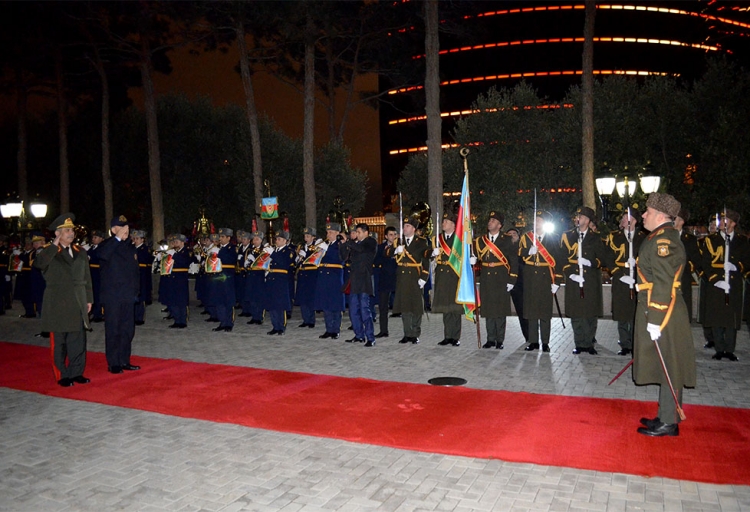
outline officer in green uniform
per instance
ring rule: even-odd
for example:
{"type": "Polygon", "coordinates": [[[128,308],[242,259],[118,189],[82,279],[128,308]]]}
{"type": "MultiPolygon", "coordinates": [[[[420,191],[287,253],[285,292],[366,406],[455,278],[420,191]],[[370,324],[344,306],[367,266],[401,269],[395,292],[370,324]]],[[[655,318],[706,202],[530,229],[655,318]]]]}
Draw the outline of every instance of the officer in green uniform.
{"type": "Polygon", "coordinates": [[[72,242],[75,238],[74,225],[75,216],[71,213],[63,213],[48,227],[55,232],[55,239],[41,251],[35,260],[35,267],[42,271],[46,284],[44,295],[45,310],[42,319],[42,330],[50,333],[50,341],[53,357],[55,378],[60,386],[69,387],[76,383],[83,384],[90,382],[83,374],[86,362],[86,331],[89,327],[88,315],[93,304],[93,294],[87,254],[82,248],[72,242]]]}
{"type": "Polygon", "coordinates": [[[598,353],[593,346],[599,316],[603,316],[603,301],[601,268],[607,257],[605,246],[599,235],[589,228],[591,222],[596,216],[594,210],[584,206],[578,211],[576,219],[577,228],[562,234],[561,247],[566,256],[566,261],[563,266],[563,273],[566,278],[565,303],[566,315],[570,317],[574,333],[575,347],[572,354],[588,353],[594,355],[598,353]]]}
{"type": "Polygon", "coordinates": [[[680,420],[675,402],[657,350],[657,344],[679,403],[682,404],[682,387],[694,387],[696,383],[695,355],[687,309],[682,295],[679,291],[682,273],[686,263],[686,254],[678,233],[671,220],[679,214],[680,204],[671,195],[652,193],[646,202],[647,210],[643,215],[644,227],[651,232],[641,246],[637,260],[638,278],[638,296],[634,340],[633,380],[638,385],[659,384],[659,415],[654,419],[642,418],[643,427],[638,429],[639,433],[651,436],[675,436],[679,434],[678,424],[680,420]]]}
{"type": "Polygon", "coordinates": [[[502,230],[504,218],[498,211],[490,211],[488,225],[488,234],[475,239],[475,248],[476,256],[481,263],[480,287],[481,295],[480,309],[481,315],[486,320],[487,336],[487,342],[481,347],[503,349],[506,329],[506,319],[511,313],[511,292],[515,286],[518,274],[518,246],[510,235],[503,235],[502,230]]]}
{"type": "Polygon", "coordinates": [[[618,325],[619,342],[621,347],[617,354],[624,356],[632,354],[633,344],[633,328],[635,319],[636,297],[637,293],[635,289],[636,279],[636,259],[641,245],[646,235],[637,227],[641,217],[637,211],[630,210],[622,214],[620,221],[620,230],[610,233],[606,241],[606,246],[608,250],[606,266],[610,269],[612,282],[611,289],[612,300],[611,305],[613,319],[618,325]]]}
{"type": "Polygon", "coordinates": [[[463,312],[463,305],[456,303],[456,297],[459,281],[457,272],[451,265],[449,260],[453,250],[453,244],[456,238],[455,232],[457,217],[457,211],[446,211],[443,215],[441,227],[443,232],[437,235],[432,255],[436,264],[434,272],[434,292],[432,302],[432,312],[443,313],[444,339],[437,344],[443,346],[449,345],[460,346],[461,324],[461,319],[463,312]]]}
{"type": "Polygon", "coordinates": [[[393,312],[402,315],[404,336],[398,343],[409,343],[418,344],[421,332],[421,322],[424,309],[423,289],[429,275],[429,265],[431,249],[429,241],[423,237],[416,235],[416,230],[419,226],[419,220],[411,215],[403,219],[403,243],[387,249],[388,255],[395,258],[398,266],[395,296],[393,312]]]}

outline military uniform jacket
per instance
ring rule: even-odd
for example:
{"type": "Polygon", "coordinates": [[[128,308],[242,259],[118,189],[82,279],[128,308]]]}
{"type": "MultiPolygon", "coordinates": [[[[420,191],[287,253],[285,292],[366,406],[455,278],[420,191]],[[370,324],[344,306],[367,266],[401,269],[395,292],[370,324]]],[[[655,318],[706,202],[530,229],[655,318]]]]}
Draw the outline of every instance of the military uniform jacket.
{"type": "Polygon", "coordinates": [[[49,332],[79,332],[82,326],[88,328],[88,304],[93,303],[92,282],[86,252],[77,245],[71,246],[73,253],[71,258],[69,251],[50,243],[41,252],[35,260],[35,267],[42,271],[46,284],[44,295],[45,310],[41,320],[41,330],[49,332]]]}
{"type": "Polygon", "coordinates": [[[666,384],[664,373],[653,342],[647,330],[647,324],[660,325],[661,333],[658,343],[675,390],[685,387],[694,387],[696,382],[695,353],[684,299],[679,290],[681,276],[686,263],[685,249],[679,238],[679,232],[670,224],[662,225],[649,234],[641,246],[637,260],[638,280],[638,300],[634,333],[634,350],[633,377],[636,384],[666,384]]]}
{"type": "Polygon", "coordinates": [[[209,291],[210,298],[209,302],[213,305],[225,303],[234,305],[236,301],[234,283],[237,259],[237,250],[234,244],[228,243],[220,248],[217,256],[221,262],[222,271],[212,275],[211,284],[209,291]]]}
{"type": "MultiPolygon", "coordinates": [[[[511,296],[507,289],[508,284],[516,285],[518,273],[518,247],[513,241],[511,237],[498,234],[493,244],[489,234],[475,239],[475,250],[478,261],[481,265],[480,284],[480,313],[486,318],[494,318],[507,316],[511,315],[511,296]]],[[[547,285],[547,293],[552,292],[547,285]]]]}
{"type": "MultiPolygon", "coordinates": [[[[630,252],[628,239],[623,230],[610,233],[606,241],[607,254],[606,265],[609,269],[612,281],[611,288],[612,301],[611,306],[613,320],[620,322],[633,322],[636,308],[636,297],[635,282],[633,288],[619,279],[624,276],[631,276],[630,269],[627,264],[630,252]]],[[[637,258],[640,247],[646,236],[641,230],[636,229],[632,235],[633,259],[637,258]]],[[[637,274],[634,266],[632,273],[633,280],[637,282],[637,274]]],[[[572,281],[571,286],[578,284],[572,281]]]]}
{"type": "Polygon", "coordinates": [[[246,285],[244,291],[244,299],[251,303],[258,304],[263,302],[263,296],[265,288],[265,269],[255,268],[253,264],[263,253],[263,246],[255,247],[253,245],[247,255],[252,255],[255,259],[250,262],[247,266],[247,271],[248,275],[246,285]]]}
{"type": "Polygon", "coordinates": [[[289,276],[294,270],[295,251],[288,245],[281,248],[276,248],[270,256],[270,266],[265,279],[263,308],[269,311],[274,310],[280,310],[287,311],[291,310],[292,305],[289,290],[289,276]]]}
{"type": "Polygon", "coordinates": [[[419,279],[427,281],[429,276],[429,267],[431,248],[430,243],[426,238],[414,235],[410,245],[404,247],[404,251],[400,254],[395,254],[396,245],[387,249],[387,255],[395,258],[397,265],[397,277],[393,313],[411,313],[417,315],[422,315],[424,311],[423,292],[418,283],[419,279]]]}
{"type": "Polygon", "coordinates": [[[434,282],[432,305],[432,311],[436,313],[463,313],[464,309],[462,304],[457,304],[456,299],[459,280],[458,275],[449,262],[450,257],[453,251],[453,244],[456,237],[455,233],[447,237],[444,233],[439,235],[436,240],[436,248],[440,248],[440,254],[435,257],[434,282]]]}
{"type": "Polygon", "coordinates": [[[396,286],[397,263],[393,258],[386,256],[386,250],[389,246],[387,241],[378,245],[374,262],[374,267],[377,277],[375,282],[376,286],[375,292],[377,295],[381,291],[394,291],[396,286]]]}
{"type": "Polygon", "coordinates": [[[297,284],[295,296],[295,305],[313,307],[315,298],[315,291],[317,283],[318,270],[318,266],[308,260],[319,248],[314,244],[300,246],[300,251],[305,250],[305,256],[300,259],[297,272],[297,284]]]}
{"type": "Polygon", "coordinates": [[[561,267],[560,256],[560,238],[550,233],[544,235],[538,245],[537,253],[533,255],[528,254],[533,244],[533,232],[527,232],[519,241],[518,253],[522,262],[523,284],[523,317],[530,320],[543,319],[551,319],[553,312],[553,296],[551,292],[551,284],[561,284],[562,276],[558,271],[561,267]]]}
{"type": "Polygon", "coordinates": [[[22,263],[22,267],[20,272],[17,272],[15,287],[13,297],[16,300],[20,300],[24,302],[31,300],[31,270],[30,263],[31,251],[22,251],[18,257],[22,263]]]}
{"type": "Polygon", "coordinates": [[[146,244],[142,244],[136,248],[136,253],[138,260],[140,281],[140,296],[141,300],[150,300],[152,289],[152,266],[154,258],[146,244]]]}
{"type": "Polygon", "coordinates": [[[684,231],[680,236],[680,238],[685,248],[687,261],[681,280],[681,290],[687,307],[690,320],[692,321],[692,309],[693,273],[700,276],[702,272],[702,258],[699,247],[697,237],[684,231]]]}
{"type": "Polygon", "coordinates": [[[590,318],[603,316],[603,300],[601,268],[607,258],[606,249],[604,244],[598,233],[589,230],[584,238],[582,246],[582,257],[587,259],[591,262],[591,266],[583,266],[584,287],[583,285],[584,297],[582,298],[579,283],[571,280],[570,275],[579,273],[578,260],[578,230],[572,230],[562,234],[561,249],[567,255],[562,272],[566,279],[565,296],[565,315],[574,318],[590,318]]]}
{"type": "Polygon", "coordinates": [[[129,240],[118,241],[116,237],[112,236],[99,244],[98,253],[101,263],[101,300],[104,305],[119,303],[136,303],[139,294],[140,288],[139,268],[135,248],[129,240]]]}
{"type": "Polygon", "coordinates": [[[345,311],[345,298],[342,288],[344,282],[343,273],[343,262],[339,252],[339,248],[340,242],[337,240],[330,243],[322,259],[319,267],[315,295],[315,309],[326,311],[345,311]]]}
{"type": "MultiPolygon", "coordinates": [[[[161,282],[165,289],[162,299],[164,304],[177,307],[183,307],[188,306],[189,298],[189,289],[188,272],[190,264],[195,261],[186,246],[180,250],[175,252],[172,256],[173,263],[171,273],[161,277],[161,282]]],[[[167,255],[162,256],[167,258],[167,255]]]]}
{"type": "Polygon", "coordinates": [[[748,239],[735,233],[731,237],[729,248],[729,261],[734,264],[737,270],[729,272],[729,279],[730,291],[727,305],[727,298],[724,290],[716,287],[715,283],[724,279],[725,240],[722,234],[716,233],[704,238],[702,258],[704,274],[707,280],[706,297],[706,313],[703,323],[704,327],[728,327],[737,329],[741,327],[743,303],[743,274],[748,271],[750,265],[748,261],[748,239]]]}
{"type": "Polygon", "coordinates": [[[367,237],[365,240],[359,241],[350,240],[345,243],[340,245],[340,251],[342,259],[348,259],[351,263],[351,270],[349,276],[350,290],[350,294],[361,294],[374,295],[373,274],[373,263],[377,249],[377,243],[372,237],[367,237]]]}

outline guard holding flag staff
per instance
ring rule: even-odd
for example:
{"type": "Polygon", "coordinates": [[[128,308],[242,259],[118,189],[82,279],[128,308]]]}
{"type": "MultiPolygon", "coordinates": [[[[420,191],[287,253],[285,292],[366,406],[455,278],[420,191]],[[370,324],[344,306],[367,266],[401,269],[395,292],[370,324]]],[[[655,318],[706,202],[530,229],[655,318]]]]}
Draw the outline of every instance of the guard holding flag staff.
{"type": "Polygon", "coordinates": [[[461,319],[463,312],[463,305],[456,303],[456,299],[459,282],[459,274],[451,264],[451,256],[453,252],[454,242],[457,238],[455,233],[457,217],[457,211],[447,211],[443,214],[442,225],[442,233],[437,236],[436,245],[432,252],[432,257],[435,258],[434,293],[432,304],[432,312],[443,313],[444,339],[437,344],[442,346],[451,345],[456,347],[460,345],[461,325],[461,319]]]}

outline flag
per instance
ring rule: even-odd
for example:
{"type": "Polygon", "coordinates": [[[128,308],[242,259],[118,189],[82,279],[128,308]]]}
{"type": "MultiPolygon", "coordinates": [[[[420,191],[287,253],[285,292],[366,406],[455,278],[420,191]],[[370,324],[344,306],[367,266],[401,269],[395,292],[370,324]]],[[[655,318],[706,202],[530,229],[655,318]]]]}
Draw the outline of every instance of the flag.
{"type": "Polygon", "coordinates": [[[464,177],[455,235],[449,261],[450,265],[459,277],[459,282],[456,297],[456,303],[464,305],[465,317],[474,322],[474,312],[477,304],[473,270],[470,262],[472,239],[472,232],[468,175],[468,171],[464,177]]]}
{"type": "Polygon", "coordinates": [[[270,220],[278,218],[278,204],[277,197],[263,197],[262,200],[261,214],[261,218],[265,220],[270,220]]]}

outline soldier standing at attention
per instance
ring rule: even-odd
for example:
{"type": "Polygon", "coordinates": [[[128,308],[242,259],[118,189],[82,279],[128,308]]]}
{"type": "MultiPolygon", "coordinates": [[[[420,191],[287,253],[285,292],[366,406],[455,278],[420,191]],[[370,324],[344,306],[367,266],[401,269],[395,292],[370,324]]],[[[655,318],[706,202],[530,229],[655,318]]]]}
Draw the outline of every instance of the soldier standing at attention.
{"type": "Polygon", "coordinates": [[[247,282],[247,274],[245,264],[247,254],[251,247],[250,233],[243,230],[236,230],[236,237],[238,242],[237,249],[237,259],[235,271],[235,296],[236,302],[235,307],[243,311],[236,316],[243,317],[250,317],[249,309],[245,312],[244,292],[247,282]]]}
{"type": "Polygon", "coordinates": [[[131,238],[136,250],[139,266],[139,285],[140,287],[139,300],[135,307],[135,325],[144,325],[145,306],[151,303],[152,289],[152,266],[154,258],[148,246],[145,244],[146,232],[142,230],[133,230],[131,233],[131,238]]]}
{"type": "Polygon", "coordinates": [[[266,334],[270,335],[284,335],[286,327],[286,313],[291,307],[291,299],[289,291],[289,274],[294,268],[295,252],[288,243],[289,234],[285,231],[279,231],[275,238],[275,248],[268,247],[264,249],[270,256],[270,265],[266,278],[264,293],[265,308],[269,313],[273,329],[266,334]]]}
{"type": "Polygon", "coordinates": [[[168,295],[165,299],[169,312],[174,321],[169,327],[180,329],[186,327],[189,298],[189,285],[188,276],[189,268],[194,259],[185,245],[186,239],[185,235],[179,234],[174,234],[169,237],[171,241],[171,248],[164,257],[168,259],[169,271],[164,276],[168,286],[168,295]]]}
{"type": "MultiPolygon", "coordinates": [[[[316,246],[316,232],[315,228],[305,227],[303,234],[304,243],[299,248],[298,253],[297,286],[295,296],[295,304],[300,307],[302,322],[298,327],[302,328],[306,327],[311,328],[315,328],[315,291],[317,283],[318,269],[318,265],[316,262],[318,248],[316,246]]],[[[318,239],[317,243],[323,242],[318,239]]]]}
{"type": "Polygon", "coordinates": [[[658,416],[652,419],[642,418],[643,427],[638,429],[639,433],[651,436],[675,436],[679,434],[678,424],[680,420],[675,402],[657,351],[656,342],[663,357],[665,367],[677,396],[677,401],[682,404],[682,387],[694,387],[696,383],[695,355],[687,309],[682,294],[677,292],[686,260],[685,249],[671,220],[679,214],[680,204],[669,194],[649,194],[643,219],[644,227],[651,232],[641,245],[637,261],[638,275],[638,300],[635,325],[634,346],[633,379],[637,385],[659,384],[658,416]]]}
{"type": "Polygon", "coordinates": [[[699,295],[698,322],[702,324],[704,337],[705,341],[704,348],[709,349],[715,347],[713,331],[712,327],[707,325],[706,320],[708,313],[706,309],[706,297],[707,289],[711,286],[707,280],[708,273],[702,266],[702,256],[705,251],[705,242],[707,237],[717,232],[717,216],[713,215],[708,220],[708,235],[698,241],[699,250],[701,254],[700,290],[699,295]]]}
{"type": "Polygon", "coordinates": [[[101,289],[100,266],[100,260],[98,254],[98,248],[104,239],[104,232],[97,230],[92,230],[91,235],[91,245],[87,250],[90,271],[92,280],[93,294],[93,304],[91,312],[91,322],[98,323],[104,321],[103,312],[103,307],[101,301],[101,289]]]}
{"type": "Polygon", "coordinates": [[[213,288],[215,300],[216,316],[220,323],[220,325],[212,330],[217,331],[231,332],[234,324],[235,287],[234,283],[237,258],[237,253],[236,246],[230,241],[234,231],[229,228],[219,228],[219,239],[220,245],[217,258],[221,261],[221,272],[214,276],[213,288]]]}
{"type": "Polygon", "coordinates": [[[392,226],[387,226],[384,233],[385,239],[382,243],[378,245],[374,263],[375,271],[379,271],[378,279],[375,282],[375,292],[377,297],[379,310],[379,333],[374,337],[379,338],[384,338],[389,336],[388,320],[391,298],[396,286],[396,275],[397,265],[395,260],[385,255],[387,251],[392,250],[398,237],[397,229],[392,226]]]}
{"type": "Polygon", "coordinates": [[[741,327],[743,308],[743,275],[750,266],[748,239],[737,234],[736,229],[740,218],[738,213],[727,208],[720,220],[718,232],[704,238],[703,270],[707,280],[706,301],[706,317],[703,326],[712,328],[716,352],[712,358],[718,360],[725,358],[731,361],[739,360],[734,354],[737,332],[741,327]]]}
{"type": "Polygon", "coordinates": [[[342,315],[345,308],[345,298],[342,289],[344,282],[343,261],[339,252],[339,246],[344,238],[340,236],[341,225],[330,221],[326,226],[326,241],[318,246],[320,250],[324,250],[325,254],[320,262],[315,293],[315,310],[324,312],[326,332],[318,337],[324,339],[338,339],[340,334],[342,315]]]}
{"type": "Polygon", "coordinates": [[[518,272],[518,246],[513,240],[511,236],[504,236],[502,232],[504,217],[496,211],[490,211],[488,225],[488,234],[476,239],[475,244],[477,257],[481,263],[481,273],[480,277],[481,297],[480,309],[481,315],[486,321],[487,333],[487,341],[482,348],[492,348],[503,349],[506,329],[507,316],[511,315],[511,293],[516,283],[518,272]]]}
{"type": "Polygon", "coordinates": [[[442,232],[436,238],[432,256],[437,261],[434,273],[434,292],[431,310],[435,313],[443,313],[444,339],[437,344],[443,346],[451,345],[456,347],[460,345],[461,325],[461,320],[464,310],[462,304],[455,303],[459,280],[458,272],[450,265],[450,257],[452,253],[454,240],[457,217],[457,211],[446,211],[443,215],[441,226],[442,232]]]}
{"type": "Polygon", "coordinates": [[[252,246],[246,257],[245,265],[248,270],[248,282],[245,289],[245,302],[249,304],[249,309],[251,316],[251,320],[246,323],[250,325],[256,324],[260,326],[263,322],[263,317],[264,309],[263,305],[265,290],[265,268],[259,264],[259,259],[263,253],[263,239],[265,235],[262,231],[257,231],[252,233],[252,246]]]}
{"type": "Polygon", "coordinates": [[[549,345],[554,296],[559,288],[558,281],[562,279],[561,275],[557,273],[557,268],[560,249],[560,238],[551,232],[547,233],[545,229],[546,224],[551,223],[552,217],[548,212],[538,210],[535,217],[535,230],[527,232],[521,239],[519,243],[519,255],[523,262],[522,269],[524,285],[523,292],[523,317],[528,320],[529,329],[528,346],[523,350],[528,351],[539,350],[541,341],[543,352],[550,352],[549,345]]]}
{"type": "Polygon", "coordinates": [[[73,221],[76,217],[71,213],[63,213],[48,227],[55,232],[55,239],[39,253],[35,261],[35,267],[42,271],[46,284],[44,293],[45,313],[42,318],[42,329],[50,333],[50,343],[53,355],[55,378],[60,386],[69,387],[75,384],[85,384],[91,381],[83,375],[86,362],[86,330],[89,326],[88,314],[92,306],[93,296],[91,279],[86,252],[73,243],[75,236],[73,221]]]}
{"type": "Polygon", "coordinates": [[[429,275],[429,265],[431,249],[429,241],[415,233],[420,221],[412,215],[403,219],[403,245],[396,246],[392,251],[388,251],[389,255],[395,258],[398,266],[396,288],[393,312],[402,315],[404,337],[398,342],[403,344],[408,343],[416,344],[420,341],[422,317],[424,313],[424,298],[423,289],[429,275]]]}
{"type": "Polygon", "coordinates": [[[635,289],[637,275],[635,270],[637,255],[645,235],[637,226],[641,216],[637,211],[633,210],[622,214],[619,224],[621,230],[610,233],[605,244],[609,250],[607,266],[611,271],[612,283],[611,287],[612,299],[611,303],[613,320],[617,322],[618,326],[619,341],[621,348],[617,354],[624,356],[632,354],[633,344],[633,331],[635,319],[636,299],[637,293],[635,289]]]}
{"type": "Polygon", "coordinates": [[[518,229],[514,227],[510,227],[506,232],[506,236],[509,236],[515,247],[515,253],[513,257],[517,260],[518,275],[514,286],[510,293],[513,304],[525,342],[528,343],[529,337],[529,322],[523,315],[523,267],[524,263],[522,259],[518,254],[520,239],[520,233],[518,229]]]}
{"type": "Polygon", "coordinates": [[[563,273],[566,277],[565,304],[566,315],[570,317],[574,333],[575,347],[573,354],[588,353],[594,355],[598,353],[593,346],[599,316],[603,316],[603,301],[601,267],[606,258],[605,247],[599,235],[589,229],[590,220],[595,218],[595,213],[590,207],[582,207],[576,217],[577,228],[562,234],[561,249],[566,253],[567,261],[563,267],[563,273]]]}
{"type": "Polygon", "coordinates": [[[686,266],[683,272],[681,283],[681,290],[688,310],[689,320],[693,321],[693,297],[692,293],[693,273],[697,276],[702,273],[702,258],[699,247],[698,241],[696,236],[684,230],[684,225],[689,220],[690,214],[685,208],[681,208],[678,216],[674,218],[674,225],[680,234],[680,238],[685,248],[687,260],[686,266]]]}

